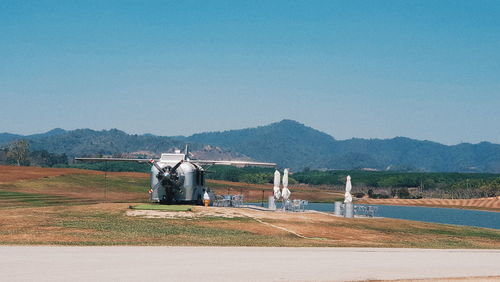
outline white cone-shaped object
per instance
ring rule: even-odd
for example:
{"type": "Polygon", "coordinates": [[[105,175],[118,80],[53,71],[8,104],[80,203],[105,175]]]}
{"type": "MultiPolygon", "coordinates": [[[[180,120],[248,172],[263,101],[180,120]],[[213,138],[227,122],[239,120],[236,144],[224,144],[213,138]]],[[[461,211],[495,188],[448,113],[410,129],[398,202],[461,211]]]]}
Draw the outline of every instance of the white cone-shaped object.
{"type": "Polygon", "coordinates": [[[282,196],[284,200],[288,200],[291,194],[290,190],[288,188],[288,169],[286,169],[284,170],[283,183],[282,196]]]}
{"type": "Polygon", "coordinates": [[[279,199],[281,197],[280,186],[280,174],[278,170],[276,170],[274,174],[274,183],[273,192],[275,199],[279,199]]]}
{"type": "Polygon", "coordinates": [[[351,193],[350,193],[352,189],[351,178],[349,175],[347,176],[346,187],[345,198],[344,203],[351,203],[352,201],[352,197],[351,193]]]}

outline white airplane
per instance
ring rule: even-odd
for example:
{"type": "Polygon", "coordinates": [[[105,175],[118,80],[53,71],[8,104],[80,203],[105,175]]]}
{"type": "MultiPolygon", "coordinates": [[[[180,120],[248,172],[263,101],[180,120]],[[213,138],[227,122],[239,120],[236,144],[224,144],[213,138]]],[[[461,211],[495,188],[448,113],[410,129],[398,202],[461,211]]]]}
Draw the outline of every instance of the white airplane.
{"type": "Polygon", "coordinates": [[[145,163],[151,164],[151,179],[150,200],[161,204],[184,203],[191,203],[202,204],[204,193],[207,192],[210,196],[212,202],[213,200],[213,194],[205,184],[205,171],[202,166],[207,165],[255,166],[264,167],[275,167],[276,163],[238,161],[195,160],[188,159],[188,146],[184,152],[177,151],[174,153],[162,153],[160,159],[139,159],[117,158],[74,158],[78,161],[121,161],[145,163]]]}

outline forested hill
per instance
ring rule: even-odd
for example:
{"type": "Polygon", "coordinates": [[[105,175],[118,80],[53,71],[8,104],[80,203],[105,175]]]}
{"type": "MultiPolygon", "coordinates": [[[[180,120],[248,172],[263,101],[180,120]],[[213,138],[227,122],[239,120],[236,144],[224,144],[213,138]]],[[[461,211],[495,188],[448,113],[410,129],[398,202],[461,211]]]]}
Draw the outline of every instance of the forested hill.
{"type": "Polygon", "coordinates": [[[327,152],[331,151],[336,143],[333,137],[324,133],[291,120],[283,120],[283,121],[260,127],[220,132],[215,132],[196,134],[186,138],[187,141],[192,142],[214,145],[235,150],[256,160],[274,162],[284,166],[296,169],[301,169],[305,167],[316,168],[321,168],[328,161],[329,155],[327,152]]]}
{"type": "Polygon", "coordinates": [[[65,134],[69,132],[65,130],[60,128],[55,128],[45,133],[29,135],[25,136],[16,134],[6,133],[0,133],[0,146],[8,143],[12,141],[22,139],[26,139],[33,140],[45,137],[55,136],[61,134],[65,134]]]}
{"type": "Polygon", "coordinates": [[[184,149],[185,145],[189,144],[193,157],[208,159],[226,159],[249,160],[249,158],[238,153],[207,145],[195,144],[190,143],[182,139],[185,137],[171,137],[157,136],[150,134],[139,135],[126,133],[117,129],[105,130],[98,131],[89,129],[80,129],[68,131],[61,129],[55,129],[45,133],[26,136],[6,133],[0,133],[0,148],[5,147],[12,141],[23,139],[29,141],[29,151],[39,151],[44,150],[52,153],[65,154],[71,158],[78,156],[117,155],[125,154],[129,156],[134,155],[137,157],[156,157],[165,152],[172,152],[176,149],[184,149]]]}
{"type": "Polygon", "coordinates": [[[76,156],[82,156],[100,154],[106,155],[120,153],[140,151],[161,152],[176,146],[179,148],[183,147],[183,143],[168,137],[161,137],[150,135],[131,135],[116,129],[97,131],[89,129],[80,129],[68,131],[57,129],[56,131],[52,130],[44,134],[30,135],[21,138],[29,140],[30,146],[30,150],[44,150],[55,153],[64,153],[71,157],[76,156]]]}
{"type": "Polygon", "coordinates": [[[0,134],[0,147],[6,146],[10,142],[17,139],[29,139],[30,150],[44,150],[54,153],[64,153],[71,157],[101,154],[106,155],[119,153],[144,152],[157,154],[179,148],[183,148],[186,143],[190,144],[195,157],[206,159],[250,159],[278,163],[280,167],[288,167],[295,171],[306,168],[317,169],[367,169],[409,171],[455,172],[489,172],[500,173],[500,145],[484,142],[477,144],[463,144],[448,146],[428,141],[422,141],[401,137],[390,139],[360,139],[338,140],[329,135],[292,120],[285,120],[265,126],[231,131],[201,133],[186,137],[165,137],[150,135],[132,135],[116,129],[99,131],[84,129],[68,131],[57,128],[46,133],[26,136],[4,133],[0,134]]]}
{"type": "Polygon", "coordinates": [[[196,134],[186,138],[187,141],[214,145],[236,150],[252,158],[264,161],[274,161],[283,166],[299,170],[307,167],[313,169],[356,169],[369,168],[383,170],[465,172],[500,172],[500,145],[484,142],[477,144],[461,144],[453,146],[448,146],[428,141],[422,141],[401,137],[390,139],[360,139],[336,140],[331,136],[297,122],[289,120],[284,120],[280,122],[255,128],[196,134]]]}

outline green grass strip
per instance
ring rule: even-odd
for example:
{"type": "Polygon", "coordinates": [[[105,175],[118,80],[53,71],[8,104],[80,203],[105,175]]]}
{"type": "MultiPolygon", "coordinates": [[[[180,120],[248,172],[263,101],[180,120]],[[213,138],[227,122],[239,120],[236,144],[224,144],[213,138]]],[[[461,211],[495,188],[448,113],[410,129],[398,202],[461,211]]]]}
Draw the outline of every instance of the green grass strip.
{"type": "Polygon", "coordinates": [[[139,204],[141,205],[130,206],[131,209],[142,210],[155,210],[170,211],[181,212],[192,211],[191,206],[181,205],[170,205],[150,204],[139,204]]]}

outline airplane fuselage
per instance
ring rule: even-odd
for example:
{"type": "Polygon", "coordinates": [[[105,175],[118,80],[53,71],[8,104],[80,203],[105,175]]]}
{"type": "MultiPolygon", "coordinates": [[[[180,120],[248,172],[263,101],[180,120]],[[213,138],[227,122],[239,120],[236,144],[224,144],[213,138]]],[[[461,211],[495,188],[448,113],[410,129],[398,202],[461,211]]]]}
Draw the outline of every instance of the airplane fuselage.
{"type": "Polygon", "coordinates": [[[150,200],[154,202],[166,203],[177,202],[196,202],[201,203],[205,191],[209,192],[208,189],[205,185],[205,172],[202,167],[194,163],[187,161],[180,164],[176,170],[176,177],[175,181],[171,181],[167,174],[163,181],[159,174],[158,167],[162,168],[173,167],[181,161],[185,160],[185,154],[178,153],[170,154],[163,153],[157,162],[158,166],[151,166],[151,187],[150,200]],[[162,180],[161,186],[157,184],[162,180]]]}

